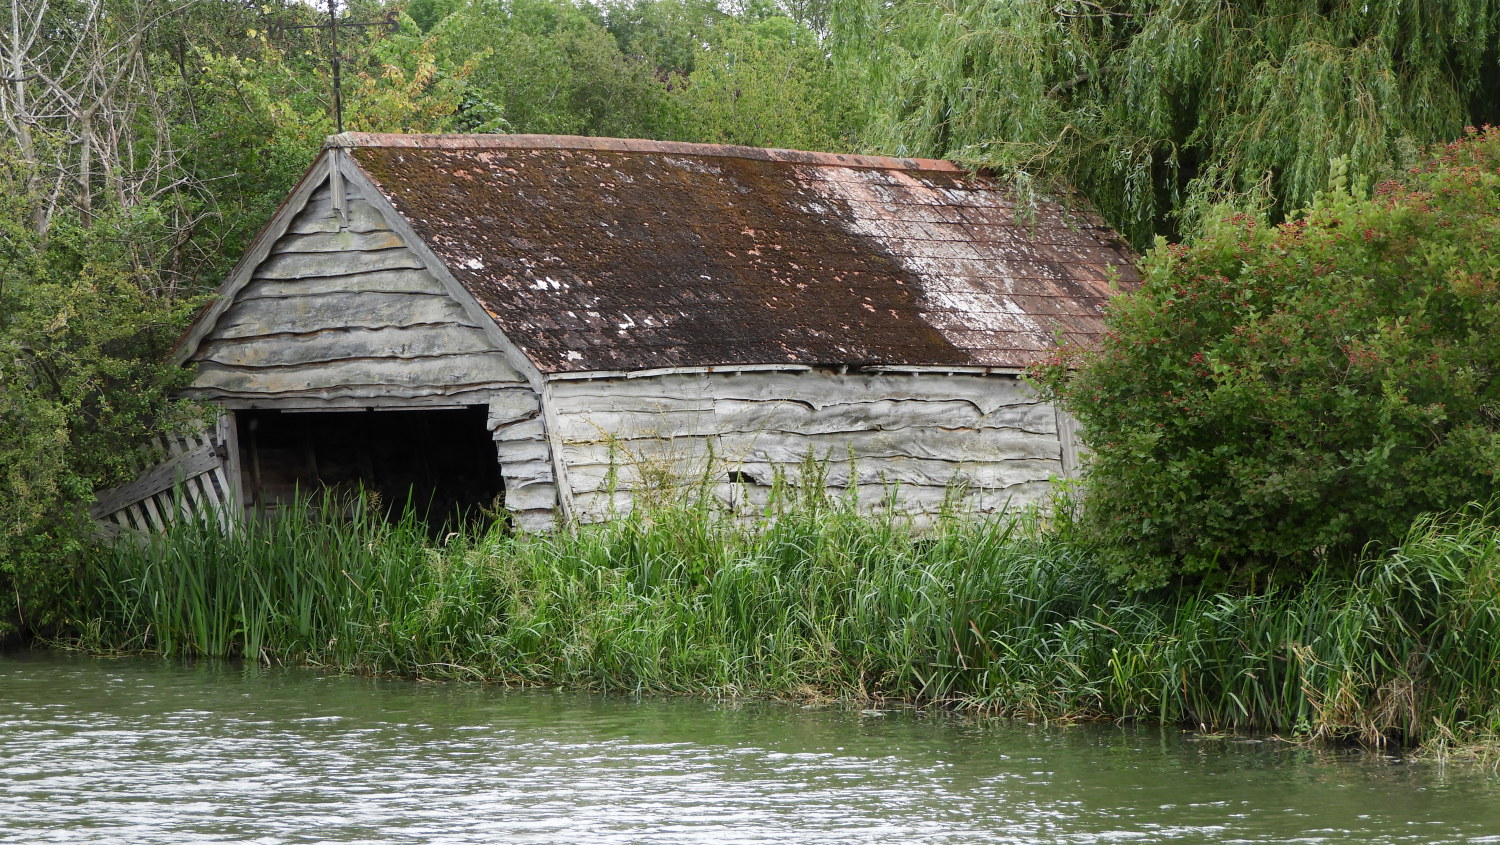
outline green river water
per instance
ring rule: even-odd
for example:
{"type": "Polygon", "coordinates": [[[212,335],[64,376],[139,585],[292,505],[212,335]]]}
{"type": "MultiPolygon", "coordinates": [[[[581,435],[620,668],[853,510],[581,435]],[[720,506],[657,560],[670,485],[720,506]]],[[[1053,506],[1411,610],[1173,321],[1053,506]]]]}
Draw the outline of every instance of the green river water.
{"type": "Polygon", "coordinates": [[[0,843],[51,843],[1084,843],[1101,842],[1500,843],[1500,780],[1483,771],[1353,752],[1314,751],[1272,741],[1209,739],[1178,730],[1101,725],[1051,727],[918,714],[583,695],[366,679],[223,664],[180,665],[144,659],[94,659],[51,654],[0,655],[0,843]]]}

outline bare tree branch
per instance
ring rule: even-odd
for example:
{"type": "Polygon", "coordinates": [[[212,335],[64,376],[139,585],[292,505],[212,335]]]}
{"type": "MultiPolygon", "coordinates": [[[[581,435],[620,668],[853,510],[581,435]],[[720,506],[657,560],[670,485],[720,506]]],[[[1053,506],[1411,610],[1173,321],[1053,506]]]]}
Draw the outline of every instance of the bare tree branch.
{"type": "Polygon", "coordinates": [[[55,212],[65,207],[77,208],[87,221],[102,203],[125,208],[187,187],[179,169],[180,156],[171,148],[170,103],[164,101],[146,57],[146,39],[151,30],[186,9],[193,0],[85,0],[67,11],[66,19],[52,0],[7,0],[9,17],[0,27],[0,138],[21,166],[25,190],[39,199],[31,225],[44,234],[55,212]]]}

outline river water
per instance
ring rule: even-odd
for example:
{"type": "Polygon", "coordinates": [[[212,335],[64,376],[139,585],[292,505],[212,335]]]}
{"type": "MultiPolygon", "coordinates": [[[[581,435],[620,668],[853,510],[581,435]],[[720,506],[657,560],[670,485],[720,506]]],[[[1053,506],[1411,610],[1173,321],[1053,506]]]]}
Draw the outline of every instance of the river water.
{"type": "Polygon", "coordinates": [[[584,695],[367,679],[223,664],[177,665],[159,661],[28,654],[0,656],[0,842],[31,843],[828,843],[1083,843],[1106,842],[1500,843],[1500,780],[1481,772],[1356,753],[1314,752],[1280,743],[1207,739],[1173,729],[1100,726],[1049,727],[938,716],[584,695]]]}

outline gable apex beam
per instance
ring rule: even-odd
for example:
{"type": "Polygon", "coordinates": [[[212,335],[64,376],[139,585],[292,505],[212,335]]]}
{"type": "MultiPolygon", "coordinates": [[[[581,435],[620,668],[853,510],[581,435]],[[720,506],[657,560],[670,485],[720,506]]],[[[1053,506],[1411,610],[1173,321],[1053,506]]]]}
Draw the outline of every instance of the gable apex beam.
{"type": "Polygon", "coordinates": [[[344,182],[338,162],[344,156],[338,148],[330,148],[325,154],[330,158],[329,179],[331,204],[340,217],[340,230],[349,228],[349,214],[344,182]]]}
{"type": "Polygon", "coordinates": [[[194,355],[205,338],[212,332],[218,321],[233,303],[236,296],[251,280],[256,269],[268,256],[273,246],[286,232],[295,218],[305,207],[312,194],[327,181],[332,170],[331,156],[326,151],[312,165],[265,226],[252,242],[247,250],[215,292],[212,299],[174,348],[170,360],[173,365],[182,366],[194,355]]]}

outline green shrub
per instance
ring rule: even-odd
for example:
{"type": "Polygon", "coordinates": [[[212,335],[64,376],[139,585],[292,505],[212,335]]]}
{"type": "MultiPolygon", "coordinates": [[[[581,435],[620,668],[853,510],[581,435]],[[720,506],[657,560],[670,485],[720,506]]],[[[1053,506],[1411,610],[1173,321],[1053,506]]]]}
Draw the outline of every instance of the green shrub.
{"type": "Polygon", "coordinates": [[[166,421],[178,411],[167,394],[187,373],[163,362],[167,348],[180,330],[188,303],[146,293],[147,272],[134,268],[124,245],[131,225],[150,225],[153,221],[114,216],[85,227],[72,220],[55,219],[46,238],[27,228],[29,200],[11,193],[0,199],[0,642],[22,630],[40,631],[51,627],[94,528],[85,515],[96,489],[131,480],[141,444],[169,429],[166,421]]]}
{"type": "Polygon", "coordinates": [[[1189,245],[1157,246],[1143,262],[1144,287],[1115,301],[1104,341],[1095,350],[1069,349],[1039,368],[1039,381],[1080,420],[1092,451],[1083,520],[1113,573],[1139,587],[1157,586],[1179,576],[1237,580],[1299,575],[1318,565],[1349,566],[1367,542],[1390,543],[1403,535],[1418,514],[1494,498],[1500,451],[1500,254],[1500,131],[1487,129],[1442,148],[1434,161],[1363,200],[1335,188],[1299,219],[1275,227],[1243,214],[1223,216],[1189,245]]]}

